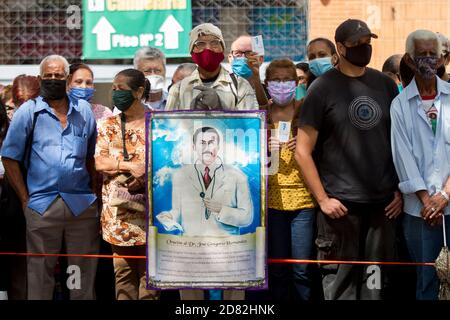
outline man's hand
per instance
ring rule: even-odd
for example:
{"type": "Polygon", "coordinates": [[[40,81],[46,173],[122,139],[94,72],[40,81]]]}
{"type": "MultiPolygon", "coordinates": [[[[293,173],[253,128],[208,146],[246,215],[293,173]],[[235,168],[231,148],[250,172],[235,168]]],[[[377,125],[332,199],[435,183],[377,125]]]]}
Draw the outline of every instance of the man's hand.
{"type": "Polygon", "coordinates": [[[222,209],[223,205],[220,203],[211,199],[210,199],[204,198],[206,199],[203,199],[205,206],[210,212],[219,213],[222,209]]]}
{"type": "Polygon", "coordinates": [[[259,82],[259,71],[260,65],[258,60],[259,56],[257,53],[251,52],[253,53],[248,53],[246,56],[247,60],[247,64],[252,71],[252,76],[255,77],[259,82]]]}
{"type": "Polygon", "coordinates": [[[403,201],[400,192],[396,191],[394,194],[394,198],[392,202],[385,208],[386,216],[390,219],[394,219],[398,217],[403,211],[403,201]]]}
{"type": "Polygon", "coordinates": [[[444,217],[443,212],[439,212],[434,218],[425,221],[429,224],[429,225],[433,227],[438,225],[442,225],[443,221],[442,220],[444,217]]]}
{"type": "Polygon", "coordinates": [[[425,204],[421,211],[421,213],[422,217],[426,220],[431,220],[437,218],[444,211],[448,204],[448,201],[439,193],[437,193],[430,197],[429,201],[425,204]]]}
{"type": "Polygon", "coordinates": [[[347,215],[348,211],[348,210],[339,200],[332,198],[327,198],[319,202],[319,205],[322,212],[328,216],[333,219],[337,219],[347,215]]]}

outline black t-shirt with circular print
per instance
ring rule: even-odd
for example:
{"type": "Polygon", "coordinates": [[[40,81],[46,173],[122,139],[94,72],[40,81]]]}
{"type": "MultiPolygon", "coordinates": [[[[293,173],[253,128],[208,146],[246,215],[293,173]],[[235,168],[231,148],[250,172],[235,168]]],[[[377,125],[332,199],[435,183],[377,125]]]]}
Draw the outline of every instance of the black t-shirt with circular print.
{"type": "Polygon", "coordinates": [[[310,126],[318,130],[318,137],[313,156],[323,185],[327,194],[340,200],[359,203],[373,203],[384,202],[392,197],[398,182],[392,158],[390,138],[390,106],[393,99],[398,93],[398,89],[394,81],[382,73],[368,67],[362,77],[348,77],[336,69],[332,69],[314,81],[307,93],[299,117],[299,127],[310,126]]]}

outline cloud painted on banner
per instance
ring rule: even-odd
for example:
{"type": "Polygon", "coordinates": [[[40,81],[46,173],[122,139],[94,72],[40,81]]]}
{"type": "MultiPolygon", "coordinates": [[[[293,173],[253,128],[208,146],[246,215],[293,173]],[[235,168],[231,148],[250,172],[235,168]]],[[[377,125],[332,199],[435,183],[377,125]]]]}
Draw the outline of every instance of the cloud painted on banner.
{"type": "Polygon", "coordinates": [[[153,122],[154,126],[154,127],[152,131],[152,140],[154,141],[160,138],[164,138],[164,140],[169,142],[178,141],[181,137],[182,139],[183,135],[187,134],[186,130],[182,128],[177,128],[178,123],[174,120],[166,120],[163,125],[158,121],[153,122]]]}
{"type": "Polygon", "coordinates": [[[163,167],[156,172],[153,178],[153,185],[159,185],[160,187],[164,186],[166,182],[171,180],[173,172],[177,169],[175,168],[174,168],[166,166],[164,167],[163,167]]]}

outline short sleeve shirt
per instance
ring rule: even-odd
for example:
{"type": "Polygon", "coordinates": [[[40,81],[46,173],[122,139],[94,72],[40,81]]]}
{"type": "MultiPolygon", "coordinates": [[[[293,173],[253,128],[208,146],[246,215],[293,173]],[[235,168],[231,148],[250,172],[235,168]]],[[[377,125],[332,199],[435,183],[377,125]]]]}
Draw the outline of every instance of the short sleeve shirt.
{"type": "Polygon", "coordinates": [[[314,81],[309,89],[300,113],[299,122],[299,127],[310,126],[318,131],[318,136],[313,156],[324,188],[329,195],[338,199],[352,202],[363,203],[383,202],[389,199],[396,189],[397,178],[393,164],[390,141],[390,106],[393,99],[399,92],[393,80],[376,70],[367,67],[365,74],[360,77],[349,77],[334,68],[314,81]]]}

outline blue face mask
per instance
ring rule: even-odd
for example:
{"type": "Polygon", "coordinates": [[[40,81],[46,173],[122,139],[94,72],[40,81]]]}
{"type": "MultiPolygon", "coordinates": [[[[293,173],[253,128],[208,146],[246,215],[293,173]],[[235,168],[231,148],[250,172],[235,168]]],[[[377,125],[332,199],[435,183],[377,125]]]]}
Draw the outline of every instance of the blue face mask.
{"type": "Polygon", "coordinates": [[[402,92],[403,88],[403,87],[402,83],[398,83],[397,85],[398,87],[398,91],[401,92],[402,92]]]}
{"type": "Polygon", "coordinates": [[[69,97],[74,100],[77,101],[80,99],[85,100],[89,102],[92,98],[94,94],[95,90],[94,88],[83,88],[73,87],[75,88],[71,88],[69,92],[69,97]]]}
{"type": "Polygon", "coordinates": [[[319,58],[309,61],[309,68],[312,73],[317,77],[321,76],[323,74],[329,70],[333,68],[332,62],[331,61],[331,57],[325,57],[323,58],[319,58]]]}
{"type": "Polygon", "coordinates": [[[246,79],[247,79],[252,75],[252,71],[248,65],[247,62],[247,58],[243,57],[238,57],[234,58],[231,65],[233,73],[246,79]]]}
{"type": "Polygon", "coordinates": [[[296,87],[295,98],[298,101],[302,99],[306,94],[306,84],[301,84],[296,87]]]}

